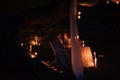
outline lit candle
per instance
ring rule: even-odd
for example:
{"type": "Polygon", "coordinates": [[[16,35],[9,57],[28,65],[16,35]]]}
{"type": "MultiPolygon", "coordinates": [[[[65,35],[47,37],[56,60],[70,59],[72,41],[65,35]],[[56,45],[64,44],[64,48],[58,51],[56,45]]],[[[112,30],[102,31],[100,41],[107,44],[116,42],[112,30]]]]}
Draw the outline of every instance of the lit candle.
{"type": "Polygon", "coordinates": [[[35,43],[37,46],[38,39],[37,35],[36,37],[35,35],[35,43]]]}
{"type": "Polygon", "coordinates": [[[23,43],[21,43],[21,46],[23,46],[23,43]]]}
{"type": "Polygon", "coordinates": [[[82,43],[83,48],[85,45],[83,40],[82,43]]]}
{"type": "Polygon", "coordinates": [[[32,54],[31,55],[30,54],[31,58],[35,58],[36,56],[32,54]]]}
{"type": "Polygon", "coordinates": [[[32,49],[32,45],[28,46],[31,48],[29,50],[31,53],[32,49]]]}
{"type": "Polygon", "coordinates": [[[33,54],[37,55],[39,53],[36,52],[33,54]]]}
{"type": "Polygon", "coordinates": [[[97,63],[96,52],[94,52],[94,66],[97,67],[97,63]]]}

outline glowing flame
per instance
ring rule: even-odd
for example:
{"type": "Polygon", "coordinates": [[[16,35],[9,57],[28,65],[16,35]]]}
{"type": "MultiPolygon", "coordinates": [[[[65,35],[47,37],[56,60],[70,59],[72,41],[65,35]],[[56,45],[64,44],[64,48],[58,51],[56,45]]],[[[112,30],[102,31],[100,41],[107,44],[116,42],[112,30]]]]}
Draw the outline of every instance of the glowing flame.
{"type": "Polygon", "coordinates": [[[35,58],[37,57],[33,54],[31,54],[30,56],[31,58],[35,58]]]}
{"type": "Polygon", "coordinates": [[[36,52],[33,54],[37,55],[39,53],[36,52]]]}
{"type": "Polygon", "coordinates": [[[79,0],[78,3],[78,5],[87,6],[87,7],[91,7],[95,5],[100,1],[98,0],[79,0]]]}

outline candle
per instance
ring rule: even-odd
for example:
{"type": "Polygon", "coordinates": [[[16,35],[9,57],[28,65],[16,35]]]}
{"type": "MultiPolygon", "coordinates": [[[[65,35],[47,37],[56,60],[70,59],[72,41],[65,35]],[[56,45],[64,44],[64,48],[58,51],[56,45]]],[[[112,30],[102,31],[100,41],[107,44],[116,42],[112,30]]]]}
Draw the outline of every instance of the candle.
{"type": "Polygon", "coordinates": [[[97,67],[97,63],[96,52],[94,52],[94,67],[97,67]]]}

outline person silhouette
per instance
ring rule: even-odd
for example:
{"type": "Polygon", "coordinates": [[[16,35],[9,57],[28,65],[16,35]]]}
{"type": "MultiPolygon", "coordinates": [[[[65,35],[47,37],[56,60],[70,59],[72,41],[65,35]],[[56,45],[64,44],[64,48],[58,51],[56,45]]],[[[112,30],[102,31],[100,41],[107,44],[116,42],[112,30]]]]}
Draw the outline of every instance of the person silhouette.
{"type": "Polygon", "coordinates": [[[67,63],[65,57],[65,47],[62,40],[62,34],[61,33],[57,33],[54,39],[53,40],[53,44],[55,48],[56,52],[56,56],[57,60],[56,67],[61,68],[62,67],[66,67],[67,65],[67,63]]]}
{"type": "Polygon", "coordinates": [[[71,48],[71,41],[70,36],[69,38],[67,33],[64,33],[63,36],[63,43],[65,46],[65,48],[71,48]]]}
{"type": "Polygon", "coordinates": [[[63,43],[65,47],[65,51],[64,49],[65,53],[65,57],[69,68],[70,66],[71,68],[71,39],[68,34],[69,33],[64,32],[66,33],[63,33],[63,43]]]}

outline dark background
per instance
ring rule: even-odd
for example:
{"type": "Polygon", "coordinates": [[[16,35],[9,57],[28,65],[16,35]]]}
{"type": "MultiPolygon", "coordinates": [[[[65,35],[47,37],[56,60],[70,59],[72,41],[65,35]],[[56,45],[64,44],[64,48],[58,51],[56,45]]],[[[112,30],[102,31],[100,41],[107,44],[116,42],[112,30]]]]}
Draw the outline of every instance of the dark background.
{"type": "MultiPolygon", "coordinates": [[[[12,59],[9,57],[10,56],[14,55],[18,57],[19,55],[21,56],[25,55],[20,54],[18,55],[16,54],[17,50],[15,49],[14,48],[17,42],[18,35],[19,33],[17,32],[22,32],[21,28],[22,29],[26,30],[28,28],[32,28],[34,24],[35,25],[39,25],[50,26],[54,25],[54,27],[66,27],[66,25],[69,29],[69,2],[68,4],[66,0],[64,3],[64,0],[41,0],[39,1],[35,0],[31,1],[17,0],[3,0],[5,1],[0,1],[0,40],[1,64],[4,63],[10,63],[9,59],[12,59]],[[15,51],[15,53],[12,52],[15,51]],[[6,59],[6,56],[9,56],[7,57],[6,59]],[[9,51],[10,49],[10,53],[9,51]]],[[[119,62],[119,53],[120,46],[119,48],[120,41],[119,37],[120,31],[120,5],[114,4],[115,3],[106,4],[104,0],[100,0],[97,4],[91,7],[79,6],[78,5],[78,10],[80,10],[82,12],[80,20],[77,20],[79,35],[80,35],[80,39],[85,41],[85,45],[91,47],[92,51],[95,51],[97,54],[98,59],[100,58],[101,65],[105,65],[107,64],[111,66],[116,66],[114,67],[118,68],[119,62]],[[99,56],[99,55],[104,55],[101,59],[99,56]]],[[[22,59],[18,60],[21,61],[22,59]]],[[[14,61],[16,60],[15,58],[14,61]]]]}

